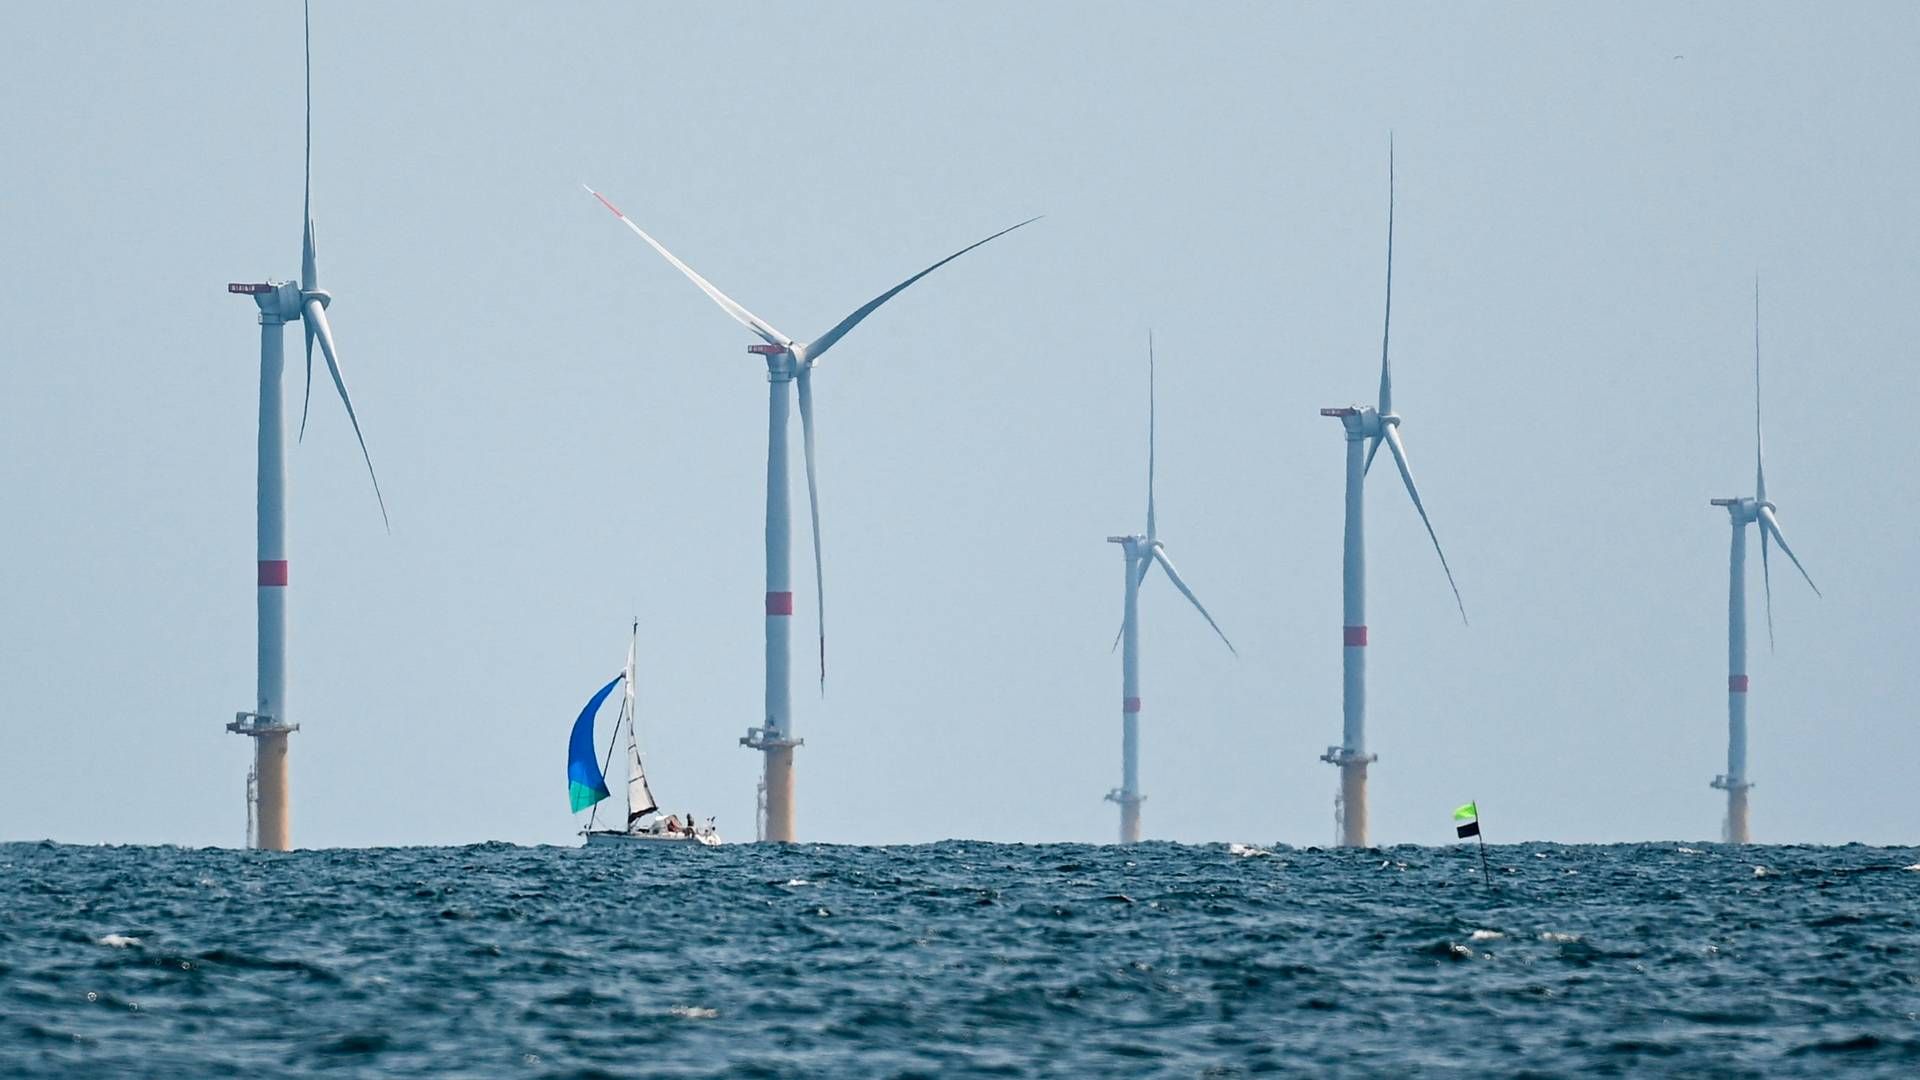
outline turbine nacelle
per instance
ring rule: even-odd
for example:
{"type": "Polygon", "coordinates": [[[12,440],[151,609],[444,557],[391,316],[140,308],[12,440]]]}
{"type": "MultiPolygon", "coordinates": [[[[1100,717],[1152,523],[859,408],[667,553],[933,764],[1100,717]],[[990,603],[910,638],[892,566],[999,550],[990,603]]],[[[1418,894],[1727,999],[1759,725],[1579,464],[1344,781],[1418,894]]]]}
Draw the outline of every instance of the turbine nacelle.
{"type": "Polygon", "coordinates": [[[1340,419],[1350,438],[1380,438],[1386,426],[1397,426],[1401,423],[1399,415],[1389,412],[1383,413],[1370,406],[1353,405],[1339,408],[1321,408],[1320,415],[1340,419]]]}
{"type": "Polygon", "coordinates": [[[1754,523],[1760,519],[1762,510],[1772,511],[1777,509],[1772,502],[1759,500],[1749,497],[1711,498],[1710,505],[1726,508],[1735,523],[1743,525],[1754,523]]]}
{"type": "Polygon", "coordinates": [[[749,346],[747,351],[764,359],[772,376],[791,376],[805,366],[793,350],[783,346],[763,343],[749,346]]]}
{"type": "MultiPolygon", "coordinates": [[[[229,283],[228,288],[230,294],[250,295],[265,317],[284,322],[300,319],[304,304],[303,295],[297,282],[270,281],[262,283],[229,283]]],[[[323,306],[330,298],[321,293],[323,306]]]]}

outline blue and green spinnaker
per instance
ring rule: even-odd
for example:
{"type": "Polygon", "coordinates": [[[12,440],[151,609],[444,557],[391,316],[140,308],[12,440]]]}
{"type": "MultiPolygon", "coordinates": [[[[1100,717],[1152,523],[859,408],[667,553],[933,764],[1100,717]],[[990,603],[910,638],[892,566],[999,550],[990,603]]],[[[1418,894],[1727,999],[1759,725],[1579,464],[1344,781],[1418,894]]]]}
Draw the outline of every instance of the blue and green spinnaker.
{"type": "Polygon", "coordinates": [[[594,720],[601,705],[624,678],[624,674],[614,678],[593,695],[576,720],[570,735],[567,772],[572,812],[584,810],[609,797],[604,774],[596,759],[593,736],[594,720]]]}

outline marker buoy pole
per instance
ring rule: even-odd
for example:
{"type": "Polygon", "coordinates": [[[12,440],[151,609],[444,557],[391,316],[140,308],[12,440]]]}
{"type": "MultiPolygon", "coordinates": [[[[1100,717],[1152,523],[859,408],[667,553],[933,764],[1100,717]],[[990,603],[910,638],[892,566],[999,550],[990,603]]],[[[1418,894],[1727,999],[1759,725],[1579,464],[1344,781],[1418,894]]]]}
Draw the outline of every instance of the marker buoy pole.
{"type": "Polygon", "coordinates": [[[1477,809],[1477,800],[1459,807],[1455,810],[1453,816],[1458,838],[1478,837],[1479,851],[1483,872],[1483,879],[1489,891],[1491,891],[1490,873],[1485,851],[1485,842],[1477,809]]]}

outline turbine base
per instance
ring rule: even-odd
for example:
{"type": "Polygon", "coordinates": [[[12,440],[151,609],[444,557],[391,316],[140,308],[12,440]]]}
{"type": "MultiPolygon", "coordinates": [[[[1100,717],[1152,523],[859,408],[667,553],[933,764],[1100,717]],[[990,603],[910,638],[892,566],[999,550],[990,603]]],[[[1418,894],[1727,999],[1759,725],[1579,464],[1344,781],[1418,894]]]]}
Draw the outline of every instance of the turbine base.
{"type": "Polygon", "coordinates": [[[740,745],[765,753],[761,790],[764,801],[764,842],[793,843],[797,841],[794,794],[793,750],[804,744],[804,740],[787,737],[775,728],[753,727],[739,741],[740,745]]]}
{"type": "Polygon", "coordinates": [[[250,816],[253,820],[253,846],[258,849],[277,851],[291,851],[290,826],[290,789],[288,763],[288,736],[299,729],[299,725],[279,722],[270,715],[248,712],[238,712],[234,721],[226,725],[226,731],[255,738],[255,762],[249,785],[250,816]]]}

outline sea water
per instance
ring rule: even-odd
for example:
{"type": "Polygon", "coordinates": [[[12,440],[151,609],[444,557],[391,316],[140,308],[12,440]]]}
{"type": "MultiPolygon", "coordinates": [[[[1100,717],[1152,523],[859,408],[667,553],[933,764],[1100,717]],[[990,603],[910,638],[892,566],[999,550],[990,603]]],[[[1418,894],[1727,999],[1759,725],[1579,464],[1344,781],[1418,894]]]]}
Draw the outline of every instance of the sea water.
{"type": "Polygon", "coordinates": [[[1769,1075],[1920,1075],[1920,851],[1876,848],[1495,845],[1489,848],[1490,890],[1474,846],[1331,851],[1223,845],[1021,846],[952,842],[906,848],[645,845],[593,850],[504,846],[296,852],[0,844],[0,1076],[420,1075],[561,1077],[710,1076],[1769,1075]]]}

